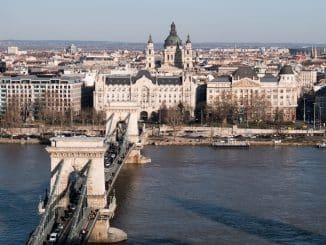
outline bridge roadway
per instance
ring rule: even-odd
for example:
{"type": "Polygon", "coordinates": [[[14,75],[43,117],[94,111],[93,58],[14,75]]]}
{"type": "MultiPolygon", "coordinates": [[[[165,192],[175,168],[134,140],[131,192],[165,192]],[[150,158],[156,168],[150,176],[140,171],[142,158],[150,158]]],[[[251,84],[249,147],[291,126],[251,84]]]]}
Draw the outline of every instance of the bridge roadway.
{"type": "MultiPolygon", "coordinates": [[[[135,146],[130,144],[126,149],[126,150],[117,154],[112,152],[110,152],[110,148],[108,148],[107,152],[115,155],[112,162],[109,166],[105,167],[106,194],[106,197],[109,201],[108,209],[108,213],[102,214],[97,210],[93,210],[94,215],[89,218],[87,223],[83,229],[85,232],[83,236],[84,238],[80,244],[86,244],[92,232],[96,222],[99,219],[104,219],[108,217],[109,219],[113,218],[116,207],[116,202],[114,190],[114,185],[118,177],[120,172],[124,165],[130,153],[135,146]]],[[[106,158],[105,161],[109,161],[106,158]]]]}
{"type": "Polygon", "coordinates": [[[59,196],[54,196],[58,190],[58,184],[60,176],[62,173],[61,169],[64,163],[64,159],[53,169],[51,176],[55,179],[48,199],[48,203],[44,203],[44,208],[40,224],[31,235],[27,243],[28,245],[51,244],[87,244],[87,243],[98,220],[104,220],[108,221],[114,216],[114,212],[116,208],[116,201],[114,191],[114,185],[131,151],[135,148],[134,144],[130,143],[128,139],[127,126],[122,120],[122,125],[117,125],[115,142],[111,138],[106,144],[106,150],[104,156],[105,195],[106,205],[103,209],[99,209],[88,206],[87,193],[86,184],[88,180],[92,163],[92,159],[79,171],[74,182],[69,179],[68,183],[65,189],[59,196]],[[67,194],[71,195],[75,190],[76,194],[73,201],[69,195],[69,203],[66,209],[56,206],[67,194]]]}

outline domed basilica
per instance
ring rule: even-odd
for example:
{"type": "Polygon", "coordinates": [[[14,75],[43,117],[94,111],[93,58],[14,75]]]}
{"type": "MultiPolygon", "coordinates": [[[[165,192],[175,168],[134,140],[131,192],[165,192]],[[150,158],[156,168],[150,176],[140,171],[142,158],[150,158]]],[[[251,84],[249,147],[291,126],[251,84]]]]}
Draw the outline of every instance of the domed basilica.
{"type": "MultiPolygon", "coordinates": [[[[169,36],[165,40],[164,44],[164,48],[162,56],[162,64],[161,69],[167,70],[175,68],[190,70],[193,68],[192,51],[192,46],[189,35],[188,36],[185,45],[182,44],[182,41],[178,35],[176,30],[176,26],[174,22],[171,25],[169,36]]],[[[155,60],[154,43],[150,34],[145,53],[146,51],[146,69],[154,69],[156,68],[155,64],[155,60]]]]}

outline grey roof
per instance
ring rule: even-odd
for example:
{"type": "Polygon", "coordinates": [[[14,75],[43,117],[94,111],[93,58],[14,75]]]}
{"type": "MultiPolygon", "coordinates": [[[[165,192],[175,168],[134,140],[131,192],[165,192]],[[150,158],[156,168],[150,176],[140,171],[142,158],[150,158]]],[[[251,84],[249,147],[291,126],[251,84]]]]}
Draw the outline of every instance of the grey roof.
{"type": "Polygon", "coordinates": [[[281,75],[285,75],[294,74],[292,67],[289,65],[284,65],[280,71],[279,75],[280,74],[281,75]]]}
{"type": "Polygon", "coordinates": [[[243,67],[239,67],[236,71],[234,71],[232,75],[233,77],[234,78],[238,80],[244,78],[249,78],[254,79],[252,78],[257,78],[257,75],[255,71],[250,67],[246,66],[241,66],[243,67]]]}
{"type": "Polygon", "coordinates": [[[109,85],[130,85],[131,81],[130,80],[130,76],[110,76],[106,77],[106,84],[109,85]]]}
{"type": "Polygon", "coordinates": [[[20,75],[18,76],[6,76],[0,77],[0,80],[22,81],[66,81],[69,83],[77,83],[81,82],[80,77],[76,76],[45,76],[27,75],[20,75]]]}
{"type": "Polygon", "coordinates": [[[231,82],[232,80],[232,78],[230,76],[226,75],[221,75],[223,76],[219,76],[212,80],[214,82],[231,82]]]}
{"type": "Polygon", "coordinates": [[[190,36],[188,33],[186,43],[189,44],[187,43],[191,43],[190,36]]]}
{"type": "Polygon", "coordinates": [[[278,78],[269,73],[266,73],[265,76],[260,79],[261,82],[277,82],[278,80],[278,78]]]}
{"type": "Polygon", "coordinates": [[[131,77],[129,76],[123,76],[111,75],[106,77],[106,84],[109,85],[131,85],[131,83],[135,83],[141,78],[144,76],[150,80],[151,80],[153,84],[164,85],[182,85],[182,76],[167,76],[157,77],[153,76],[146,70],[140,70],[136,75],[131,77]]]}
{"type": "Polygon", "coordinates": [[[149,71],[145,70],[140,70],[137,74],[137,75],[131,78],[133,83],[134,83],[142,77],[144,76],[150,80],[155,84],[155,79],[156,81],[155,77],[152,76],[149,71]]]}
{"type": "Polygon", "coordinates": [[[315,95],[317,96],[315,97],[325,97],[326,95],[326,87],[322,87],[321,89],[317,90],[315,95]]]}
{"type": "Polygon", "coordinates": [[[171,77],[158,77],[157,80],[158,85],[182,85],[182,77],[180,76],[181,77],[175,76],[171,77]]]}
{"type": "Polygon", "coordinates": [[[153,43],[152,37],[151,34],[149,36],[148,43],[153,43]]]}

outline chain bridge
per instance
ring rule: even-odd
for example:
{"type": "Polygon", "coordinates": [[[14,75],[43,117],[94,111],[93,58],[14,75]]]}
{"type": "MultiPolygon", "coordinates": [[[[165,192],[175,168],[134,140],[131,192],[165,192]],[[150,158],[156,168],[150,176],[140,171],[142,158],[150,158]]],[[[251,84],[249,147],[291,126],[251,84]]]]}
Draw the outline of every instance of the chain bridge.
{"type": "Polygon", "coordinates": [[[124,231],[110,226],[110,220],[114,215],[117,204],[113,187],[120,172],[126,162],[137,162],[145,160],[140,154],[141,141],[138,131],[138,125],[137,111],[118,107],[114,107],[107,115],[106,133],[105,137],[56,137],[51,139],[51,146],[47,147],[51,162],[51,173],[50,190],[44,199],[39,205],[39,211],[41,216],[40,223],[31,234],[27,243],[28,245],[51,244],[77,244],[118,242],[127,239],[127,235],[124,231]]]}

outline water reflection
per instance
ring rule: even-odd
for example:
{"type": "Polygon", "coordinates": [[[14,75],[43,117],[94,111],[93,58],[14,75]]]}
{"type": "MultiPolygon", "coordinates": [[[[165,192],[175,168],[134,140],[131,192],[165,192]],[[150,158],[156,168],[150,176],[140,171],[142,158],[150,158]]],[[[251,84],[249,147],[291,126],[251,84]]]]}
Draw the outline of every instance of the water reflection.
{"type": "Polygon", "coordinates": [[[192,211],[206,218],[225,225],[235,229],[238,229],[244,232],[281,244],[326,244],[326,236],[318,234],[296,227],[292,225],[268,219],[261,218],[246,214],[235,210],[214,205],[207,203],[194,200],[183,200],[171,197],[170,199],[185,209],[192,211]]]}

